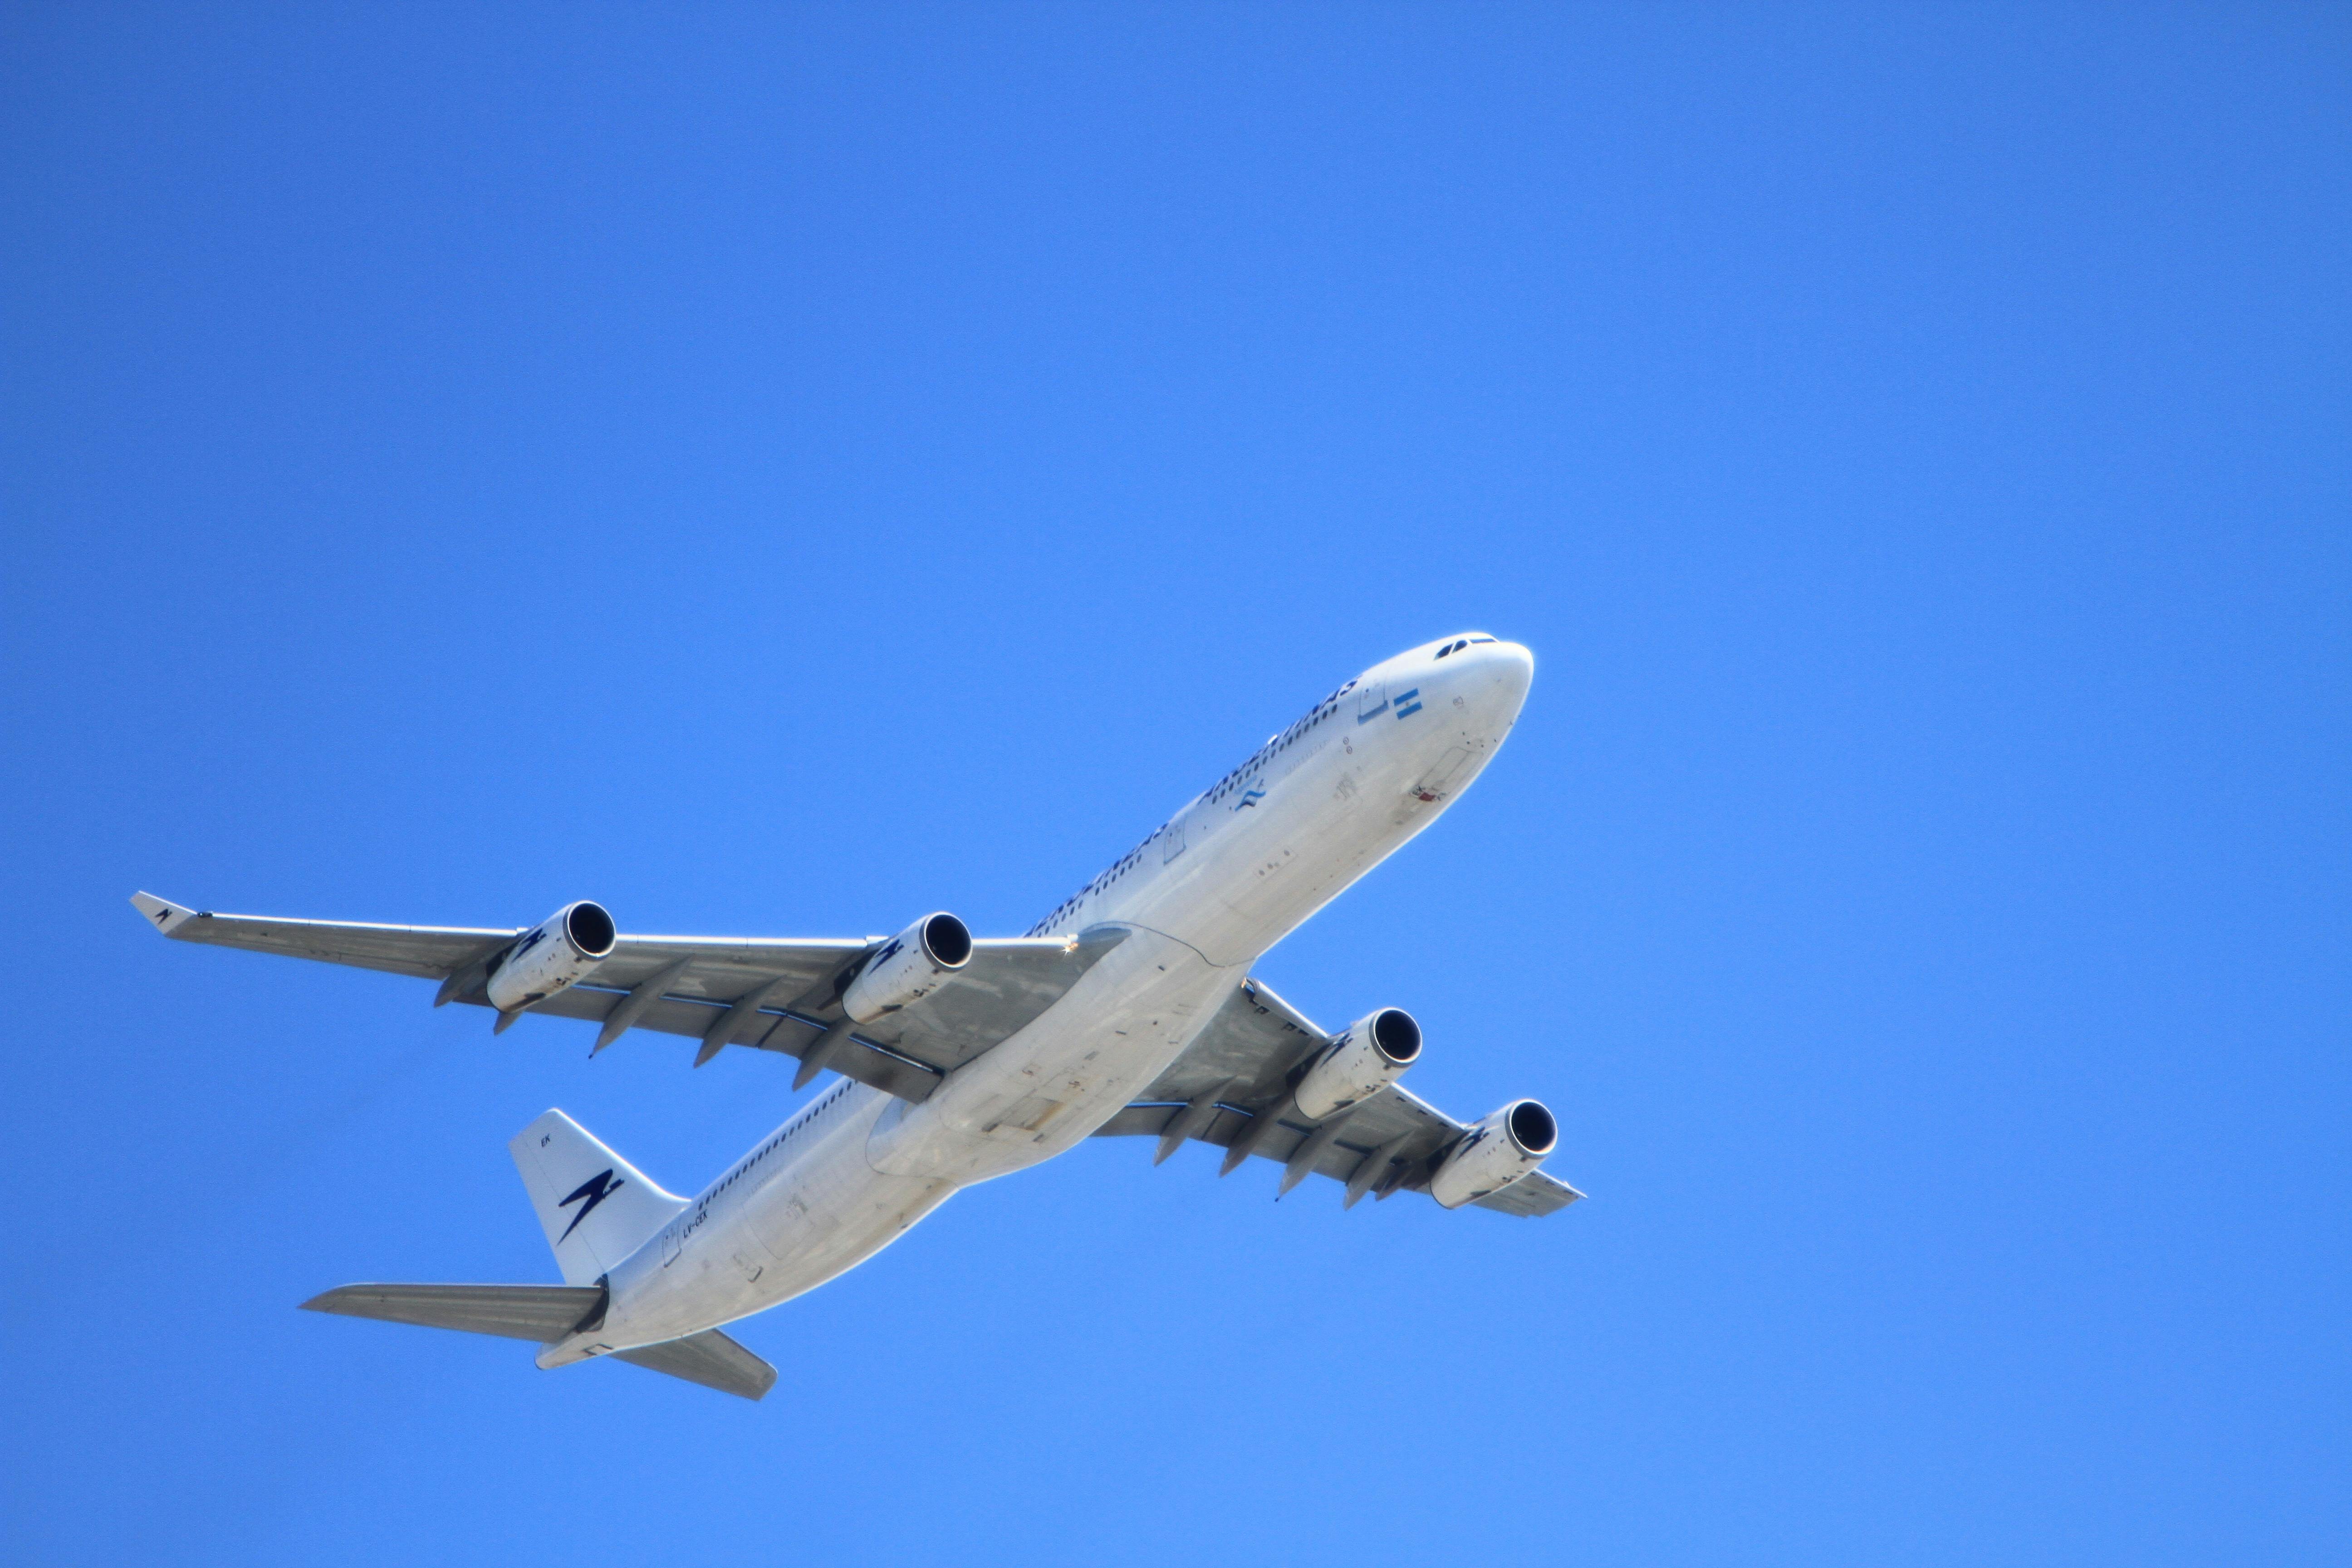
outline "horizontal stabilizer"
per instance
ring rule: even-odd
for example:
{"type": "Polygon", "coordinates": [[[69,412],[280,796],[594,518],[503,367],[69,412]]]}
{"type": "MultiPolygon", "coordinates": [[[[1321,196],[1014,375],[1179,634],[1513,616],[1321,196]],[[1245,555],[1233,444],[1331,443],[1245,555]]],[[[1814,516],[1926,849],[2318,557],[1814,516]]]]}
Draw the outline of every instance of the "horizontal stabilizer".
{"type": "Polygon", "coordinates": [[[762,1397],[777,1381],[777,1372],[771,1364],[716,1329],[657,1344],[614,1352],[614,1358],[723,1392],[756,1401],[762,1397]]]}
{"type": "Polygon", "coordinates": [[[566,1285],[353,1284],[330,1290],[301,1304],[305,1310],[527,1340],[545,1343],[563,1339],[601,1307],[606,1295],[602,1288],[566,1285]]]}
{"type": "MultiPolygon", "coordinates": [[[[306,1310],[546,1342],[563,1340],[592,1316],[601,1317],[607,1298],[604,1288],[566,1286],[368,1283],[336,1288],[300,1304],[306,1310]]],[[[716,1329],[664,1342],[613,1352],[613,1358],[755,1402],[778,1380],[774,1367],[716,1329]]]]}

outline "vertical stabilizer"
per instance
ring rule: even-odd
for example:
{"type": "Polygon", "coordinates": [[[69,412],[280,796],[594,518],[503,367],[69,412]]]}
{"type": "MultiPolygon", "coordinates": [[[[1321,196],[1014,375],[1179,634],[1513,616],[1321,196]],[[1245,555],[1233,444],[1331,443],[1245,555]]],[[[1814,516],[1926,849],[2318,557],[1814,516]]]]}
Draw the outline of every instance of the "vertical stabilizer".
{"type": "Polygon", "coordinates": [[[550,1110],[510,1141],[509,1149],[568,1285],[590,1285],[626,1258],[686,1206],[686,1201],[664,1190],[559,1110],[550,1110]]]}

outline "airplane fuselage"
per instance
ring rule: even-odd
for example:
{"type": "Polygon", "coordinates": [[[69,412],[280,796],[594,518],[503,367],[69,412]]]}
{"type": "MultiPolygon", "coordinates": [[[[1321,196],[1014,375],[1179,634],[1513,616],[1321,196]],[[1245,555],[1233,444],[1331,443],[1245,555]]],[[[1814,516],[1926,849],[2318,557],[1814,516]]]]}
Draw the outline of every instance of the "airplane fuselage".
{"type": "Polygon", "coordinates": [[[1433,820],[1487,763],[1515,721],[1531,680],[1532,657],[1516,644],[1466,633],[1401,654],[1341,687],[1037,924],[1030,935],[1074,935],[1108,926],[1125,934],[1060,1000],[1014,1035],[956,1070],[919,1105],[843,1079],[696,1196],[672,1221],[608,1275],[609,1304],[601,1324],[545,1348],[545,1366],[698,1332],[769,1308],[820,1285],[881,1250],[960,1188],[1039,1163],[1086,1139],[1144,1089],[1187,1047],[1265,951],[1433,820]]]}

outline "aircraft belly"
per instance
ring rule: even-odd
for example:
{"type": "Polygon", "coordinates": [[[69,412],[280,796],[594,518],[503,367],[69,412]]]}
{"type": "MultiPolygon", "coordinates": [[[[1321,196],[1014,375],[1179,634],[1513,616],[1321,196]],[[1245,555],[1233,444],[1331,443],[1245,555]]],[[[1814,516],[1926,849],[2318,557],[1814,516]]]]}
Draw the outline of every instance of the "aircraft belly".
{"type": "Polygon", "coordinates": [[[764,1304],[772,1304],[829,1279],[878,1250],[948,1194],[938,1183],[877,1173],[864,1158],[864,1147],[876,1120],[901,1102],[874,1091],[868,1103],[828,1130],[747,1204],[753,1234],[775,1265],[773,1280],[762,1279],[764,1304]]]}
{"type": "Polygon", "coordinates": [[[952,1182],[890,1176],[870,1170],[860,1151],[845,1151],[837,1163],[844,1167],[819,1204],[809,1208],[810,1221],[778,1237],[787,1244],[753,1310],[781,1302],[825,1282],[878,1253],[952,1194],[952,1182]]]}
{"type": "Polygon", "coordinates": [[[867,1144],[866,1158],[874,1169],[886,1174],[972,1183],[1031,1166],[1081,1142],[1151,1081],[1197,1034],[1244,975],[1211,965],[1192,946],[1139,926],[1049,1010],[1017,1034],[957,1071],[920,1106],[896,1102],[883,1114],[867,1144]]]}
{"type": "Polygon", "coordinates": [[[952,1183],[881,1175],[864,1158],[864,1141],[877,1113],[894,1101],[874,1090],[852,1089],[868,1101],[853,1107],[772,1178],[702,1215],[676,1253],[651,1244],[614,1271],[606,1321],[595,1333],[573,1338],[611,1350],[677,1338],[763,1310],[824,1283],[880,1251],[953,1193],[952,1183]]]}

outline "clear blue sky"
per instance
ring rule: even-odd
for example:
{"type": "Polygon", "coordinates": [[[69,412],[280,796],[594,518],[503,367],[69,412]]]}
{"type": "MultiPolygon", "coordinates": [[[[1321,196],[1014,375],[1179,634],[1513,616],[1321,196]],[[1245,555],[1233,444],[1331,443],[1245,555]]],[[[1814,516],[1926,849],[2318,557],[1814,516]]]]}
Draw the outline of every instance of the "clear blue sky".
{"type": "Polygon", "coordinates": [[[2352,1172],[2352,22],[2343,7],[285,7],[16,6],[0,16],[0,566],[11,1219],[0,1300],[0,1556],[19,1563],[2342,1563],[2352,1545],[2347,1189],[2352,1172]],[[698,1185],[791,1109],[790,1063],[641,1035],[591,1063],[583,1028],[432,1008],[421,984],[159,942],[122,901],[135,887],[224,910],[511,925],[592,895],[635,931],[856,935],[947,906],[983,931],[1017,932],[1319,694],[1390,651],[1465,626],[1528,642],[1539,669],[1517,736],[1459,808],[1259,968],[1323,1021],[1401,1004],[1429,1030],[1416,1088],[1465,1114],[1532,1092],[1562,1115],[1558,1171],[1592,1196],[1549,1222],[1369,1204],[1117,1140],[961,1196],[878,1261],[740,1330],[783,1379],[758,1407],[613,1364],[541,1374],[520,1345],[295,1312],[341,1281],[555,1278],[503,1142],[560,1104],[674,1187],[698,1185]]]}

